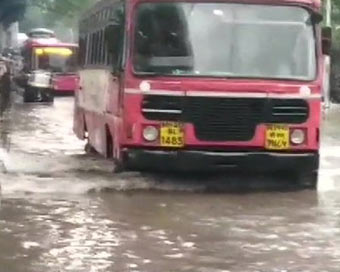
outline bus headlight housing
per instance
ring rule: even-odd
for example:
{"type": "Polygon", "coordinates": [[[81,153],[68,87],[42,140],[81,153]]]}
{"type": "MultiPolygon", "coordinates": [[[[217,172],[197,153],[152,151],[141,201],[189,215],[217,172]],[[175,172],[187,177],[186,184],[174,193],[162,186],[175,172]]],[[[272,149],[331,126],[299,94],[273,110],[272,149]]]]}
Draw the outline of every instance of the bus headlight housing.
{"type": "Polygon", "coordinates": [[[294,129],[291,131],[290,138],[292,143],[296,145],[300,145],[304,143],[306,138],[305,130],[301,129],[294,129]]]}
{"type": "Polygon", "coordinates": [[[156,141],[158,139],[159,135],[159,130],[154,126],[145,126],[143,130],[143,137],[146,141],[151,142],[156,141]]]}

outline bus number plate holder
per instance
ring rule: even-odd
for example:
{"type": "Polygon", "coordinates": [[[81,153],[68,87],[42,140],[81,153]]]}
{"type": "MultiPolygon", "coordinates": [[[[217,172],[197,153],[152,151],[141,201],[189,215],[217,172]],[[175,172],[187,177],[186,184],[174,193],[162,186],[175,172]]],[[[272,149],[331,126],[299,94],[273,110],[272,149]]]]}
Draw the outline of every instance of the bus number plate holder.
{"type": "Polygon", "coordinates": [[[166,122],[168,123],[164,123],[161,125],[160,134],[160,143],[162,147],[169,147],[180,148],[184,146],[184,131],[183,126],[181,123],[171,122],[166,122]]]}
{"type": "Polygon", "coordinates": [[[265,145],[266,149],[271,150],[285,150],[289,149],[290,145],[290,132],[288,127],[284,125],[269,125],[266,130],[266,134],[265,145]]]}

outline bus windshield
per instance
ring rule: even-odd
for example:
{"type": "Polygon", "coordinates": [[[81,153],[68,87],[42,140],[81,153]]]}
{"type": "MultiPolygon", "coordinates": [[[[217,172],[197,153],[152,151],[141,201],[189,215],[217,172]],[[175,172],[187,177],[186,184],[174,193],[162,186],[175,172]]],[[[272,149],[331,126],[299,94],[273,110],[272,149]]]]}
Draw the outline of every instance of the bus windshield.
{"type": "Polygon", "coordinates": [[[135,32],[135,41],[133,59],[135,74],[148,74],[176,76],[197,76],[243,78],[287,79],[294,80],[313,80],[316,75],[316,46],[314,30],[310,13],[302,7],[224,3],[176,3],[165,2],[161,3],[143,3],[137,6],[137,20],[135,32]]]}
{"type": "Polygon", "coordinates": [[[35,49],[35,54],[37,58],[37,65],[36,65],[38,69],[47,70],[56,73],[72,73],[76,71],[76,59],[74,49],[66,48],[56,48],[49,47],[45,48],[39,48],[35,49]]]}

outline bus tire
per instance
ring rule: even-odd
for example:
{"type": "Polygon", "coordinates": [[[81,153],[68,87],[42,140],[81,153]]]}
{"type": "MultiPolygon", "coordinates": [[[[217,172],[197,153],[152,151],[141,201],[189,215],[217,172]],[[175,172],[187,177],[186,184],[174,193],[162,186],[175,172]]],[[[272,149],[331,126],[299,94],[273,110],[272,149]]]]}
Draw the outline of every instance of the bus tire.
{"type": "Polygon", "coordinates": [[[303,188],[304,189],[315,190],[317,189],[318,179],[318,171],[312,171],[314,172],[304,173],[299,173],[297,176],[297,184],[298,186],[303,188]]]}
{"type": "Polygon", "coordinates": [[[114,158],[114,170],[113,172],[117,174],[118,173],[126,172],[127,171],[131,170],[129,166],[128,159],[128,158],[127,154],[123,153],[120,159],[114,158]]]}
{"type": "Polygon", "coordinates": [[[42,95],[42,102],[51,103],[55,102],[54,101],[54,94],[53,96],[52,92],[43,92],[42,95]]]}
{"type": "Polygon", "coordinates": [[[29,87],[26,87],[23,94],[23,99],[24,103],[28,103],[35,102],[36,98],[36,95],[33,89],[29,87]]]}
{"type": "Polygon", "coordinates": [[[86,144],[84,149],[86,154],[92,155],[97,154],[97,152],[93,146],[89,143],[86,144]]]}
{"type": "Polygon", "coordinates": [[[44,96],[42,100],[43,100],[43,102],[49,103],[53,103],[54,101],[54,97],[51,95],[47,96],[44,96]]]}
{"type": "Polygon", "coordinates": [[[122,173],[126,171],[127,171],[126,165],[123,161],[117,160],[115,160],[114,163],[114,168],[113,172],[116,174],[122,173]]]}
{"type": "Polygon", "coordinates": [[[106,158],[110,159],[113,158],[113,141],[112,136],[111,134],[108,126],[105,126],[106,136],[106,158]]]}

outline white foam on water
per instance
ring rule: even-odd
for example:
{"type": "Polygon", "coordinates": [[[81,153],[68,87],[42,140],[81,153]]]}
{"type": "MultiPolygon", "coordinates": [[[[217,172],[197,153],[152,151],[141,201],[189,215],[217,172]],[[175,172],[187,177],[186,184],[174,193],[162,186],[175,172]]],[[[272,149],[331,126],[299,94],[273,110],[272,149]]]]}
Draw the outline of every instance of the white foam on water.
{"type": "Polygon", "coordinates": [[[68,194],[83,194],[88,192],[92,188],[96,186],[88,182],[72,182],[69,180],[62,180],[58,178],[41,178],[36,176],[22,175],[15,176],[9,177],[4,181],[2,181],[2,195],[11,195],[17,193],[29,193],[48,194],[52,194],[56,193],[59,194],[63,193],[68,194]]]}
{"type": "Polygon", "coordinates": [[[337,185],[338,182],[336,181],[340,178],[339,171],[336,169],[321,169],[319,172],[318,191],[321,192],[333,191],[338,190],[340,189],[339,185],[337,185]]]}
{"type": "Polygon", "coordinates": [[[137,173],[125,173],[121,174],[101,173],[96,172],[92,174],[77,175],[71,172],[64,176],[59,176],[43,177],[35,175],[23,174],[2,174],[0,177],[2,188],[2,194],[5,196],[12,196],[19,193],[24,194],[78,194],[99,193],[105,191],[115,191],[119,192],[138,191],[148,191],[152,190],[167,191],[176,191],[189,192],[202,190],[202,185],[188,184],[184,184],[174,183],[172,180],[161,182],[156,178],[158,177],[153,178],[137,173]]]}
{"type": "Polygon", "coordinates": [[[5,150],[0,148],[0,172],[2,172],[6,171],[6,165],[8,164],[9,158],[8,154],[5,150]]]}
{"type": "Polygon", "coordinates": [[[23,248],[28,249],[38,247],[40,247],[40,244],[36,242],[26,241],[22,243],[23,248]]]}

